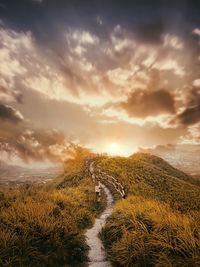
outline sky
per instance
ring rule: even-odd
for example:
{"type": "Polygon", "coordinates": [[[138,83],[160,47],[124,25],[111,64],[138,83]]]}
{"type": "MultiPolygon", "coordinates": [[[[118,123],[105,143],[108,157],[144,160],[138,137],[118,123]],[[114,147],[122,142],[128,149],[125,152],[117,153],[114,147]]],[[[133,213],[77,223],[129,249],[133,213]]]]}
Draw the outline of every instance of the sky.
{"type": "Polygon", "coordinates": [[[90,148],[94,151],[128,155],[134,152],[140,147],[151,147],[159,145],[200,145],[200,1],[187,0],[173,1],[157,0],[107,1],[87,0],[83,1],[77,0],[70,1],[58,0],[0,0],[0,157],[9,160],[28,162],[33,161],[59,161],[65,159],[69,146],[73,143],[90,148]]]}

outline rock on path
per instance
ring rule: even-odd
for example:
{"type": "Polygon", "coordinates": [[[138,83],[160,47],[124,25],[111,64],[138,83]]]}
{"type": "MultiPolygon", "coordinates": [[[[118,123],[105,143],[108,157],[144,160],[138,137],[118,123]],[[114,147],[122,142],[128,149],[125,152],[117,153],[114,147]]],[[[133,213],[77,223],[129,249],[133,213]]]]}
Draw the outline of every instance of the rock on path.
{"type": "Polygon", "coordinates": [[[96,218],[95,222],[92,228],[87,230],[85,234],[86,238],[87,245],[90,247],[88,257],[89,258],[88,267],[111,267],[111,263],[106,260],[106,255],[104,247],[102,242],[98,236],[104,226],[106,222],[106,220],[111,214],[113,210],[113,199],[112,195],[109,190],[105,185],[101,184],[102,187],[107,197],[107,206],[106,208],[99,218],[96,218]]]}

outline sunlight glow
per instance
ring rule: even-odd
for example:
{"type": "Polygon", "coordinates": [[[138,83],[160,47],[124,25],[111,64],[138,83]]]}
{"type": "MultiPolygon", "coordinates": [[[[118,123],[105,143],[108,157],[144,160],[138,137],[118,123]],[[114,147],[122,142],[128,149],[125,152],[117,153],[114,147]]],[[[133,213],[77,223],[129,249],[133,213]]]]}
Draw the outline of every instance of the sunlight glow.
{"type": "Polygon", "coordinates": [[[118,143],[113,142],[113,143],[110,144],[108,148],[108,154],[113,155],[120,155],[120,147],[118,143]]]}
{"type": "Polygon", "coordinates": [[[102,154],[106,154],[109,156],[117,156],[128,157],[134,153],[135,153],[138,151],[139,147],[135,144],[127,143],[127,142],[110,140],[104,143],[95,143],[95,147],[94,149],[94,144],[88,144],[88,148],[93,150],[94,152],[102,154]]]}

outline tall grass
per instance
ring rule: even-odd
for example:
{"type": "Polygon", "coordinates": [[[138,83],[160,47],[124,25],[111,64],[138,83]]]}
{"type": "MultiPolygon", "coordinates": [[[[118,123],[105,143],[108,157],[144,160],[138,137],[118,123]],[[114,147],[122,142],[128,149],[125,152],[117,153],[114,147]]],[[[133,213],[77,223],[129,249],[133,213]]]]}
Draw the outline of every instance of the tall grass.
{"type": "Polygon", "coordinates": [[[182,212],[185,212],[193,210],[200,211],[200,188],[191,177],[176,169],[163,160],[157,157],[139,153],[131,157],[125,158],[120,157],[99,159],[98,164],[99,167],[115,177],[123,184],[128,195],[136,195],[159,200],[169,203],[174,208],[182,212]]]}
{"type": "Polygon", "coordinates": [[[94,186],[88,177],[84,174],[83,163],[76,160],[68,163],[68,171],[49,186],[23,186],[19,188],[8,189],[0,194],[0,262],[0,266],[11,267],[47,267],[66,266],[85,261],[88,248],[86,245],[83,233],[84,229],[92,224],[94,217],[103,207],[101,206],[96,206],[94,190],[94,186]],[[76,178],[76,183],[74,183],[74,175],[76,178]],[[77,185],[77,179],[79,179],[79,185],[77,185]],[[74,170],[72,173],[69,168],[74,170]]]}
{"type": "Polygon", "coordinates": [[[169,205],[153,200],[148,200],[141,197],[131,196],[127,200],[123,200],[118,203],[113,214],[109,219],[102,233],[102,237],[107,248],[108,252],[110,258],[116,266],[125,266],[129,267],[136,266],[160,266],[186,266],[184,267],[200,266],[200,227],[199,223],[200,217],[200,213],[195,212],[195,216],[181,214],[172,210],[169,205]]]}
{"type": "Polygon", "coordinates": [[[109,257],[114,264],[119,267],[123,266],[127,267],[140,266],[172,267],[176,266],[193,267],[200,266],[200,188],[191,177],[176,169],[160,158],[140,153],[128,158],[117,157],[113,158],[105,157],[99,158],[97,163],[98,167],[115,177],[122,183],[125,188],[128,195],[128,199],[119,201],[114,212],[107,222],[102,234],[102,238],[106,246],[109,257]]]}

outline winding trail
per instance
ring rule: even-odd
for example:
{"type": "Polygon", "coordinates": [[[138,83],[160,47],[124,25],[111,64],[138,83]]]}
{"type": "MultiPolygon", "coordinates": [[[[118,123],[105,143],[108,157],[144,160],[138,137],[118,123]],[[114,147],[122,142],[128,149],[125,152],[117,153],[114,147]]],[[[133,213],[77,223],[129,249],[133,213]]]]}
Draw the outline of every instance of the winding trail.
{"type": "MultiPolygon", "coordinates": [[[[104,226],[106,222],[106,220],[111,214],[113,210],[113,207],[114,203],[113,197],[110,191],[105,185],[101,183],[101,186],[104,191],[106,195],[107,201],[106,209],[103,212],[100,217],[95,219],[95,222],[92,228],[88,229],[85,234],[87,245],[90,247],[88,256],[89,260],[87,267],[111,267],[111,265],[109,261],[107,261],[106,256],[105,250],[102,242],[100,238],[99,239],[99,234],[104,226]]],[[[89,167],[90,172],[93,180],[94,179],[95,179],[94,169],[93,162],[92,162],[89,167]]]]}

